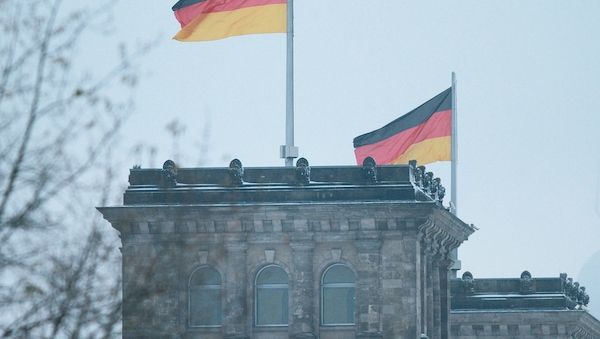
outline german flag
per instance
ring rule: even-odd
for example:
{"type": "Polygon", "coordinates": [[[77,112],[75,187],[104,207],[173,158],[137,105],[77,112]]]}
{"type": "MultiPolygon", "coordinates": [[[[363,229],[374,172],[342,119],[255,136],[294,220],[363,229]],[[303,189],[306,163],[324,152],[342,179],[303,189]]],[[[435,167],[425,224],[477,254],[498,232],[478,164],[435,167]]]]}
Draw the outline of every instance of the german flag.
{"type": "Polygon", "coordinates": [[[172,8],[182,28],[173,38],[180,41],[204,41],[222,39],[230,36],[265,33],[285,33],[287,29],[286,25],[287,19],[287,0],[179,0],[172,8]]]}
{"type": "Polygon", "coordinates": [[[379,164],[406,164],[411,160],[417,160],[421,165],[437,161],[451,160],[452,102],[452,88],[449,88],[410,112],[404,115],[381,128],[354,138],[355,153],[357,164],[362,165],[364,159],[370,156],[379,164]]]}

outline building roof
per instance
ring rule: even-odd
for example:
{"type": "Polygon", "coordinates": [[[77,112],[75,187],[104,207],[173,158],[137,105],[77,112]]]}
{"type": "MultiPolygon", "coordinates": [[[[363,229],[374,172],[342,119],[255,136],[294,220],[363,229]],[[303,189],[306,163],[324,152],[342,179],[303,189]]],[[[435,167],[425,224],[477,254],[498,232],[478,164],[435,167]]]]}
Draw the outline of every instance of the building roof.
{"type": "Polygon", "coordinates": [[[516,310],[572,310],[585,308],[589,301],[589,297],[582,286],[575,282],[564,273],[558,277],[542,278],[533,278],[528,271],[524,271],[519,278],[500,278],[474,279],[470,272],[465,272],[461,279],[451,279],[451,307],[453,311],[516,310]]]}
{"type": "Polygon", "coordinates": [[[331,202],[337,203],[348,202],[382,202],[386,201],[441,204],[446,191],[440,179],[435,177],[422,166],[417,167],[414,161],[410,165],[378,166],[369,157],[363,166],[325,166],[311,167],[305,159],[301,157],[295,167],[258,167],[244,168],[239,160],[233,160],[229,167],[207,168],[186,168],[178,169],[173,161],[167,160],[161,169],[148,169],[132,168],[129,177],[129,186],[124,194],[124,205],[168,205],[227,204],[287,203],[295,204],[331,202]]]}

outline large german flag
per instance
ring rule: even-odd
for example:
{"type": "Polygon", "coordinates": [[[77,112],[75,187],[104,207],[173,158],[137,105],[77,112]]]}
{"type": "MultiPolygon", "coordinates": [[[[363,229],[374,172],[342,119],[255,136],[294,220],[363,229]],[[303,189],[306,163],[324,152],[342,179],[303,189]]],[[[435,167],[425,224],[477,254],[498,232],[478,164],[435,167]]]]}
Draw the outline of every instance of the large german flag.
{"type": "Polygon", "coordinates": [[[355,154],[358,165],[362,165],[365,158],[370,156],[379,164],[405,164],[412,160],[417,160],[421,165],[437,161],[451,160],[452,102],[452,88],[449,88],[410,112],[393,121],[380,129],[359,136],[354,139],[355,154]]]}
{"type": "Polygon", "coordinates": [[[232,36],[249,34],[286,32],[287,6],[287,0],[179,0],[172,8],[178,21],[180,22],[182,28],[173,38],[180,41],[204,41],[221,39],[232,36]]]}

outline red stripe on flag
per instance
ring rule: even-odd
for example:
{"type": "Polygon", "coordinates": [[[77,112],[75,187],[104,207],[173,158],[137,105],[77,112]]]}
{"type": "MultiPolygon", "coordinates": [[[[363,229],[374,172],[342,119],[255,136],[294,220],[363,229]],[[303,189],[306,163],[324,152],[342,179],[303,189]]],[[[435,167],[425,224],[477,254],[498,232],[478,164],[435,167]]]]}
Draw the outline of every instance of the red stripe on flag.
{"type": "Polygon", "coordinates": [[[362,146],[355,149],[355,153],[357,164],[361,165],[366,157],[370,156],[375,160],[377,164],[389,164],[406,152],[410,146],[428,139],[446,136],[450,136],[452,128],[451,124],[452,110],[447,110],[434,113],[427,121],[419,125],[400,132],[388,138],[376,143],[362,146]]]}
{"type": "Polygon", "coordinates": [[[177,19],[180,23],[182,28],[199,16],[203,14],[228,11],[231,11],[242,8],[252,7],[275,4],[282,4],[287,3],[287,0],[231,0],[227,1],[221,0],[207,0],[180,9],[174,12],[177,19]]]}

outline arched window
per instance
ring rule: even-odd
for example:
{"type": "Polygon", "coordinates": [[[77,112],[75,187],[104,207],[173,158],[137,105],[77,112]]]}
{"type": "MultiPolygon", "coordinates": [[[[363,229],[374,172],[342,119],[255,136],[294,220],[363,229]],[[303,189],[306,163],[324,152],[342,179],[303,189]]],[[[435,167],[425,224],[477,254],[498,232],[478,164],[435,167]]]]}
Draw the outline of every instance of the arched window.
{"type": "Polygon", "coordinates": [[[345,265],[341,264],[333,264],[323,274],[321,284],[321,320],[323,325],[353,325],[355,321],[354,319],[355,305],[355,276],[353,271],[345,265]]]}
{"type": "Polygon", "coordinates": [[[208,267],[202,267],[193,272],[189,281],[189,320],[190,326],[215,327],[221,325],[221,278],[219,272],[212,268],[208,267]]]}
{"type": "Polygon", "coordinates": [[[288,275],[280,266],[270,265],[261,269],[257,275],[255,285],[255,324],[258,326],[286,326],[288,323],[288,275]]]}

